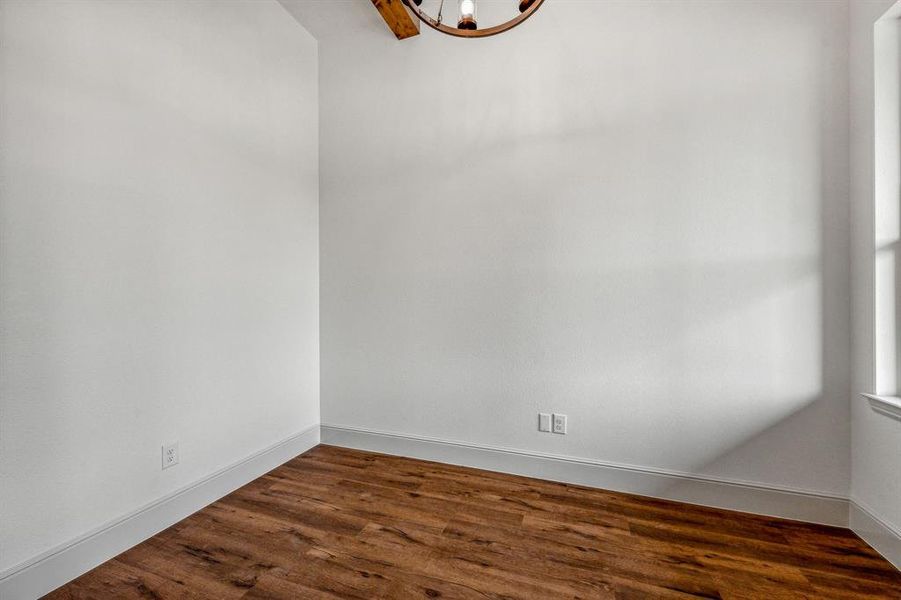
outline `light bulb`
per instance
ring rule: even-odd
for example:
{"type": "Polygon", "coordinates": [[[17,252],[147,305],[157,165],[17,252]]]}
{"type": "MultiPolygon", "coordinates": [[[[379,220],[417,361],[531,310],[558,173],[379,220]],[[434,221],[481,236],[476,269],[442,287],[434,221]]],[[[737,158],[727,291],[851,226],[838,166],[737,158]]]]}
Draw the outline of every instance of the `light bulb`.
{"type": "Polygon", "coordinates": [[[460,18],[458,22],[458,29],[474,30],[477,29],[476,18],[476,7],[475,0],[460,0],[459,4],[460,18]]]}

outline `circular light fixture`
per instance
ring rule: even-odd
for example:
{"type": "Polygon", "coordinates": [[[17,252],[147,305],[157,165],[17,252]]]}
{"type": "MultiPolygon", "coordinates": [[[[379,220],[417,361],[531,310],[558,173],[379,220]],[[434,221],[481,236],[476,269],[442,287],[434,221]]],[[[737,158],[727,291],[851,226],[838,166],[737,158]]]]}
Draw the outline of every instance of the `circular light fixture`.
{"type": "MultiPolygon", "coordinates": [[[[443,11],[445,0],[442,0],[437,17],[433,17],[424,13],[420,7],[422,0],[402,0],[420,21],[435,30],[452,36],[468,38],[486,37],[499,34],[509,30],[523,22],[535,13],[546,0],[519,0],[518,4],[520,14],[501,24],[482,29],[478,28],[476,0],[459,0],[458,2],[450,1],[458,5],[458,18],[456,27],[447,25],[443,21],[443,11]]],[[[517,0],[508,0],[515,4],[517,0]]]]}

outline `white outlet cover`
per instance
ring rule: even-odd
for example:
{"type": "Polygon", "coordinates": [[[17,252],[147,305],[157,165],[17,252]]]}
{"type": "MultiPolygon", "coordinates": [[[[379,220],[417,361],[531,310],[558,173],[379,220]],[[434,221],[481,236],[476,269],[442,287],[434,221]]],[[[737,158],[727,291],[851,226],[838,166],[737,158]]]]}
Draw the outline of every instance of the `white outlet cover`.
{"type": "Polygon", "coordinates": [[[538,430],[542,432],[551,432],[551,414],[547,413],[539,413],[539,421],[538,430]]]}
{"type": "Polygon", "coordinates": [[[553,433],[560,434],[567,434],[567,416],[564,414],[553,413],[552,429],[553,433]]]}
{"type": "Polygon", "coordinates": [[[166,469],[173,466],[177,465],[179,461],[178,443],[177,443],[162,446],[162,469],[166,469]]]}

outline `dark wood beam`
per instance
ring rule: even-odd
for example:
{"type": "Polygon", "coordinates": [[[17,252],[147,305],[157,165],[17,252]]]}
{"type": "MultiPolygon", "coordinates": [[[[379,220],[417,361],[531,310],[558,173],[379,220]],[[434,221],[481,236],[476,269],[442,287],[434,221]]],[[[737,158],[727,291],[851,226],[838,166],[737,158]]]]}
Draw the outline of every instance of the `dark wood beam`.
{"type": "Polygon", "coordinates": [[[402,0],[372,0],[372,3],[382,16],[389,28],[399,40],[405,39],[419,34],[419,20],[410,13],[402,0]]]}

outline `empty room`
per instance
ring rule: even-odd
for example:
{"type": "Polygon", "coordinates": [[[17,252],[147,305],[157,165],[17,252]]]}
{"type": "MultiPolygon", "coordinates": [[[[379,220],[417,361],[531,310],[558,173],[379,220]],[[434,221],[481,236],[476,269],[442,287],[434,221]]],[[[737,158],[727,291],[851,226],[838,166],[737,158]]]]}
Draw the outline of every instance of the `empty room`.
{"type": "Polygon", "coordinates": [[[901,0],[0,0],[0,600],[586,599],[901,599],[901,0]]]}

